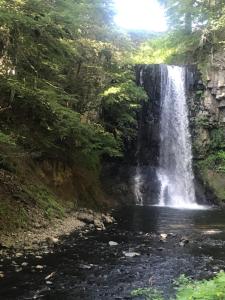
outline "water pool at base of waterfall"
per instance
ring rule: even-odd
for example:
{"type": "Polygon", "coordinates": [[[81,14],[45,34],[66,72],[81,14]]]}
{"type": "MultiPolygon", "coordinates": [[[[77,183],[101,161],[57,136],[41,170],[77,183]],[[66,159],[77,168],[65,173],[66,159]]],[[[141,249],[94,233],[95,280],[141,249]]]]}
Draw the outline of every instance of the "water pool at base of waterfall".
{"type": "Polygon", "coordinates": [[[198,232],[204,234],[201,230],[203,228],[208,228],[208,230],[215,228],[220,229],[221,232],[224,232],[224,238],[225,236],[225,211],[224,209],[212,206],[205,206],[196,204],[193,208],[189,207],[187,209],[180,207],[174,207],[154,205],[150,206],[141,206],[127,207],[124,212],[120,209],[116,217],[119,219],[119,227],[128,230],[132,230],[136,231],[138,230],[146,232],[155,232],[159,233],[163,231],[169,232],[171,228],[171,230],[177,229],[184,228],[185,232],[191,234],[194,232],[198,232]]]}
{"type": "Polygon", "coordinates": [[[173,292],[173,282],[181,273],[196,279],[207,278],[213,276],[222,269],[225,269],[225,209],[213,208],[206,210],[176,209],[167,207],[133,206],[114,211],[117,223],[109,226],[103,231],[76,232],[64,237],[59,245],[55,245],[47,254],[45,248],[36,252],[24,251],[22,257],[3,260],[1,270],[6,276],[0,280],[0,300],[40,299],[49,300],[98,300],[131,299],[130,292],[134,289],[151,285],[164,291],[167,300],[173,292]],[[29,264],[19,272],[15,271],[14,264],[20,265],[25,261],[29,264]],[[136,253],[135,257],[127,257],[126,253],[136,253]],[[118,244],[114,246],[108,245],[111,240],[118,244]],[[43,266],[41,270],[36,269],[37,264],[43,266]]]}
{"type": "Polygon", "coordinates": [[[195,203],[191,204],[187,204],[177,205],[166,205],[162,204],[162,205],[160,204],[150,205],[148,206],[167,208],[175,209],[180,210],[209,210],[214,208],[214,207],[207,205],[203,205],[195,203]]]}

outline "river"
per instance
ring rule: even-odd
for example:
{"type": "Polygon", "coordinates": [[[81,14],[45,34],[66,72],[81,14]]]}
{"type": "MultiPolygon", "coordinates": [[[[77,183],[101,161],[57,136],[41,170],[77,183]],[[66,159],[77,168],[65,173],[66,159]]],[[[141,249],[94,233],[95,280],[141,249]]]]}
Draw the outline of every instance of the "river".
{"type": "Polygon", "coordinates": [[[130,293],[134,288],[153,286],[164,291],[167,300],[173,292],[173,282],[179,275],[184,274],[196,279],[209,278],[225,267],[225,210],[217,208],[193,210],[185,210],[162,207],[149,207],[133,206],[114,212],[118,224],[111,225],[104,231],[90,231],[76,232],[69,236],[63,237],[61,245],[55,245],[50,252],[43,249],[38,252],[24,251],[23,256],[13,259],[9,257],[1,260],[2,268],[6,275],[0,282],[0,300],[23,299],[68,300],[83,299],[88,300],[131,299],[130,293]],[[14,265],[22,265],[25,260],[28,264],[16,273],[14,265]],[[118,245],[110,246],[109,241],[117,242],[118,245]],[[126,257],[133,253],[137,254],[133,257],[126,257]],[[44,267],[37,270],[38,265],[44,267]]]}

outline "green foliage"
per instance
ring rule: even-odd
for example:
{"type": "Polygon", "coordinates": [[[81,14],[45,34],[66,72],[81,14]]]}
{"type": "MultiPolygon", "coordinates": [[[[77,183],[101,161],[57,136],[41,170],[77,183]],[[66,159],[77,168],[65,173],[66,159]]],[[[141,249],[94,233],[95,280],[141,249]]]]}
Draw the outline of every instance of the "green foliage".
{"type": "Polygon", "coordinates": [[[28,225],[29,221],[28,215],[26,211],[23,207],[19,205],[15,206],[15,203],[11,203],[8,199],[3,199],[6,201],[1,201],[0,204],[0,222],[1,230],[4,231],[8,232],[10,231],[15,232],[16,229],[20,228],[24,228],[28,225]]]}
{"type": "MultiPolygon", "coordinates": [[[[210,131],[210,142],[208,146],[207,147],[207,152],[206,152],[203,160],[199,161],[198,165],[199,165],[201,169],[204,168],[202,169],[209,168],[207,169],[213,170],[217,172],[224,173],[225,171],[225,149],[224,128],[215,128],[210,131]]],[[[200,119],[198,123],[201,126],[205,126],[207,127],[209,125],[204,119],[200,119]]]]}
{"type": "Polygon", "coordinates": [[[59,217],[59,218],[63,217],[64,213],[64,210],[62,206],[59,201],[53,193],[51,193],[48,189],[43,186],[38,185],[30,185],[28,186],[24,186],[24,190],[35,203],[44,213],[47,218],[55,217],[59,217]]]}
{"type": "Polygon", "coordinates": [[[6,134],[1,131],[0,132],[0,143],[8,144],[11,145],[15,145],[15,139],[11,136],[6,134]]]}
{"type": "Polygon", "coordinates": [[[80,1],[53,1],[35,0],[13,1],[0,0],[0,88],[1,92],[0,109],[1,116],[0,127],[10,133],[9,137],[0,132],[0,141],[8,143],[12,141],[11,136],[17,136],[17,143],[24,147],[33,157],[40,159],[60,160],[68,164],[81,164],[87,168],[97,169],[102,156],[121,156],[127,140],[132,139],[136,132],[135,113],[139,106],[139,101],[146,97],[142,89],[136,87],[133,69],[126,65],[129,59],[132,46],[128,37],[122,35],[115,31],[112,25],[113,14],[111,1],[92,1],[88,0],[80,1]],[[112,111],[112,116],[107,113],[103,113],[112,111]]]}
{"type": "Polygon", "coordinates": [[[137,64],[156,64],[165,63],[169,62],[170,58],[177,53],[177,47],[174,46],[176,45],[172,45],[170,39],[168,35],[152,39],[148,41],[143,42],[132,56],[133,62],[137,64]]]}
{"type": "Polygon", "coordinates": [[[173,30],[159,37],[142,43],[133,56],[134,63],[152,64],[157,63],[155,64],[161,63],[176,64],[193,63],[195,58],[198,54],[199,46],[200,32],[198,31],[194,32],[190,35],[186,34],[182,31],[177,30],[173,30]]]}
{"type": "Polygon", "coordinates": [[[147,100],[147,96],[143,89],[139,87],[137,87],[129,71],[120,74],[116,74],[113,87],[111,86],[103,92],[102,105],[102,118],[104,122],[104,125],[107,130],[113,134],[117,141],[121,142],[126,140],[126,144],[137,136],[137,122],[136,113],[140,107],[140,100],[144,101],[147,100]]]}
{"type": "Polygon", "coordinates": [[[162,294],[158,291],[156,289],[150,288],[140,288],[138,289],[137,289],[131,292],[131,296],[134,297],[138,297],[140,296],[145,298],[143,299],[150,300],[163,300],[162,294]]]}
{"type": "MultiPolygon", "coordinates": [[[[176,294],[175,299],[170,297],[170,300],[221,300],[225,299],[225,274],[222,270],[217,276],[212,279],[208,280],[196,281],[189,279],[183,275],[176,281],[176,294]]],[[[159,292],[151,288],[144,288],[142,289],[137,289],[132,292],[132,296],[136,297],[137,296],[141,296],[145,299],[148,300],[152,299],[157,300],[161,300],[165,299],[159,292]]]]}
{"type": "Polygon", "coordinates": [[[224,272],[220,272],[217,276],[210,280],[194,281],[190,280],[186,280],[182,284],[181,283],[177,289],[176,300],[188,300],[186,299],[193,300],[220,300],[225,299],[225,274],[224,272]]]}
{"type": "Polygon", "coordinates": [[[202,161],[199,162],[200,166],[209,168],[210,169],[218,172],[225,173],[225,151],[218,151],[217,153],[211,154],[206,158],[202,161]]]}
{"type": "Polygon", "coordinates": [[[223,149],[225,149],[225,135],[224,128],[217,128],[219,129],[215,129],[211,130],[210,135],[210,149],[213,151],[223,149]]]}
{"type": "Polygon", "coordinates": [[[203,115],[204,116],[200,116],[197,118],[196,118],[195,122],[196,120],[196,125],[200,127],[207,128],[209,127],[209,119],[208,117],[203,115]]]}
{"type": "Polygon", "coordinates": [[[133,57],[134,63],[171,63],[178,64],[197,63],[200,67],[204,75],[206,63],[213,60],[213,55],[217,50],[224,51],[225,39],[225,0],[211,1],[184,0],[180,1],[172,0],[161,0],[160,2],[164,5],[170,30],[166,33],[158,37],[151,39],[142,43],[133,57]]]}

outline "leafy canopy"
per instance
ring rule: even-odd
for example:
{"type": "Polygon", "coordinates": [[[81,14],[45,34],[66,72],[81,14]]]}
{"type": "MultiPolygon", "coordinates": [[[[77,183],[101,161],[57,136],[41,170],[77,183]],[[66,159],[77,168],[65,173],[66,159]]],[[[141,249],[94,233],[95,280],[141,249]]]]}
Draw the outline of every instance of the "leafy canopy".
{"type": "Polygon", "coordinates": [[[126,141],[133,138],[137,129],[135,122],[135,114],[141,100],[145,98],[144,91],[135,85],[133,69],[127,66],[132,46],[130,39],[115,30],[113,24],[113,10],[111,1],[101,0],[90,1],[58,0],[53,1],[49,0],[0,0],[0,87],[2,96],[0,101],[1,113],[0,129],[4,132],[10,132],[16,137],[16,141],[36,157],[40,159],[59,159],[69,163],[80,163],[97,167],[100,158],[104,155],[115,156],[121,156],[126,146],[126,141]]]}

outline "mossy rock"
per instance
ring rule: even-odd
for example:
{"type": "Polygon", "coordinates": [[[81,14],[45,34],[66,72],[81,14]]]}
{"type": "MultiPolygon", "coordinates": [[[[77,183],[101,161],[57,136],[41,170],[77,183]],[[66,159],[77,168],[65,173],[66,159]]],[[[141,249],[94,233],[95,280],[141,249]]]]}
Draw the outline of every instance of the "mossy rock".
{"type": "Polygon", "coordinates": [[[203,180],[205,186],[209,187],[212,191],[218,200],[221,201],[225,202],[225,173],[223,173],[212,170],[205,168],[202,170],[201,171],[201,176],[203,180]]]}

